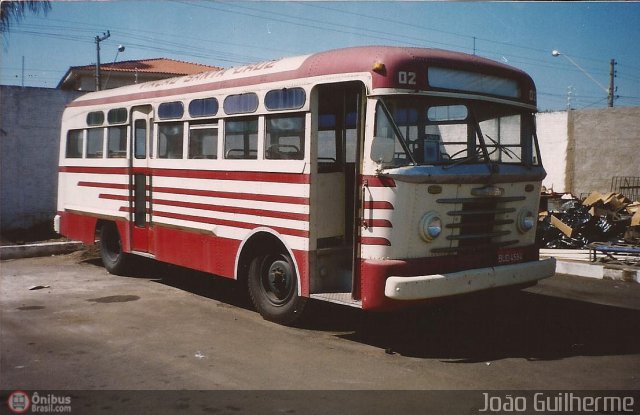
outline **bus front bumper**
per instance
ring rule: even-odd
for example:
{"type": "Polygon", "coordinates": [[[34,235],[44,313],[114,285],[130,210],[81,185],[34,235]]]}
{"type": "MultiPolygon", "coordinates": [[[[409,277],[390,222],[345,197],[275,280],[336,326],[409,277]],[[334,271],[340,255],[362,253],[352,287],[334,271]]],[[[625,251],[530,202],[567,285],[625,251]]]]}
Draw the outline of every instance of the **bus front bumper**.
{"type": "Polygon", "coordinates": [[[385,297],[395,300],[421,300],[468,293],[492,288],[523,284],[554,276],[556,261],[554,257],[543,260],[477,269],[472,269],[453,273],[406,277],[391,276],[385,282],[385,297]]]}

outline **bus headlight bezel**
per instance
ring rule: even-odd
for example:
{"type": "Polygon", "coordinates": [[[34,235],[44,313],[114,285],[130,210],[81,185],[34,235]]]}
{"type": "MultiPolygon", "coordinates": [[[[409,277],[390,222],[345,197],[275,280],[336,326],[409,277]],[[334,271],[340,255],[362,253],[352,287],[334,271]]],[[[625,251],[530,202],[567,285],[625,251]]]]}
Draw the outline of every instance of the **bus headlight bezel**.
{"type": "Polygon", "coordinates": [[[536,219],[532,212],[526,208],[524,208],[519,211],[517,219],[516,226],[519,232],[523,234],[528,232],[535,228],[536,219]]]}
{"type": "Polygon", "coordinates": [[[426,242],[430,242],[432,241],[442,234],[442,228],[443,230],[442,221],[440,215],[435,212],[429,212],[423,216],[420,221],[419,228],[420,237],[426,242]]]}

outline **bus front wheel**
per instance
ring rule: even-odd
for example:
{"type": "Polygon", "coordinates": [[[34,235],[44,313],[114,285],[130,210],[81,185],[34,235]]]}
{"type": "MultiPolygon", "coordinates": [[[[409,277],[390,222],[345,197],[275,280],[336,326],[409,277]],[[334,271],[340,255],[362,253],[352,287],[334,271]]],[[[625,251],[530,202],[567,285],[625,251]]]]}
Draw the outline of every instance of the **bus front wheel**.
{"type": "Polygon", "coordinates": [[[297,278],[295,268],[289,255],[281,253],[274,253],[258,256],[252,260],[249,270],[248,288],[251,299],[258,312],[267,320],[286,325],[292,325],[300,319],[307,299],[298,295],[297,278]]]}
{"type": "Polygon", "coordinates": [[[109,222],[102,225],[100,233],[100,251],[103,264],[107,271],[112,274],[121,275],[125,272],[128,265],[129,256],[122,251],[122,245],[120,235],[116,225],[111,222],[109,222]]]}

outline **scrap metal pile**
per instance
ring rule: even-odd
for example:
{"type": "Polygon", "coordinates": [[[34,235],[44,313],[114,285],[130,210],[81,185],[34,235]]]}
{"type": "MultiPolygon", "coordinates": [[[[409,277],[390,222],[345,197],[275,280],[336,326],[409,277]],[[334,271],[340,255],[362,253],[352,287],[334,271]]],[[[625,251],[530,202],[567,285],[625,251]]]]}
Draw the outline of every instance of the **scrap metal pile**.
{"type": "Polygon", "coordinates": [[[631,201],[621,194],[612,192],[603,194],[593,192],[583,200],[571,199],[563,203],[558,209],[540,212],[537,233],[537,242],[540,247],[552,248],[577,249],[584,248],[595,242],[605,242],[622,243],[640,246],[640,201],[631,201]]]}

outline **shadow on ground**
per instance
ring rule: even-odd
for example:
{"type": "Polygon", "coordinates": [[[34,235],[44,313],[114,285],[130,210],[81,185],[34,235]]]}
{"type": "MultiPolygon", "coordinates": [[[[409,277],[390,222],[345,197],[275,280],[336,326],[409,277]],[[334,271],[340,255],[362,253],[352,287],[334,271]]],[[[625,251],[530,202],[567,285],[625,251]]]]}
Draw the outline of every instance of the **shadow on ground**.
{"type": "MultiPolygon", "coordinates": [[[[312,300],[308,303],[304,321],[299,325],[299,329],[329,332],[343,339],[377,347],[389,353],[418,358],[437,359],[452,363],[472,363],[493,361],[508,358],[523,358],[531,360],[555,360],[575,356],[601,356],[635,354],[640,353],[640,343],[636,340],[640,329],[640,311],[554,297],[522,291],[501,291],[458,297],[437,305],[387,313],[369,313],[356,309],[312,300]]],[[[224,303],[247,309],[253,309],[243,286],[233,281],[180,267],[140,258],[136,260],[127,278],[145,278],[224,303]]],[[[102,266],[99,258],[90,258],[83,261],[96,266],[102,266]]]]}

